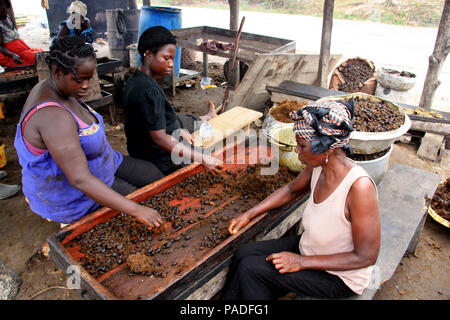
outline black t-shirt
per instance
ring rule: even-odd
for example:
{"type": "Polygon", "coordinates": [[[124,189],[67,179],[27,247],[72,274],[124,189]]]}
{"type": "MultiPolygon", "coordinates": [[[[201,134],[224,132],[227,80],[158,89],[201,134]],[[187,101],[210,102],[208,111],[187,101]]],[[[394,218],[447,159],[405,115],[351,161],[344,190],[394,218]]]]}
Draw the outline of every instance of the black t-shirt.
{"type": "Polygon", "coordinates": [[[123,103],[125,123],[124,124],[125,133],[127,138],[127,149],[130,156],[137,158],[154,162],[156,165],[159,162],[168,162],[171,158],[170,154],[153,142],[149,132],[164,129],[168,135],[180,127],[175,110],[167,99],[161,86],[153,78],[138,70],[127,80],[124,91],[124,99],[123,103]]]}

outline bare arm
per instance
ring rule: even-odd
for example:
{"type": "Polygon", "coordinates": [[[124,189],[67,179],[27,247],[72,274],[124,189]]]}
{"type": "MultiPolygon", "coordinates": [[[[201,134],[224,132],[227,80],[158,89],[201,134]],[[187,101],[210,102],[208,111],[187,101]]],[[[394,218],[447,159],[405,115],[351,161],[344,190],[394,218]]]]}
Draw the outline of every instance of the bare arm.
{"type": "MultiPolygon", "coordinates": [[[[184,145],[170,135],[167,134],[164,129],[160,130],[154,131],[149,131],[150,136],[155,143],[169,153],[177,152],[180,157],[184,157],[189,159],[192,161],[197,161],[203,163],[206,168],[213,171],[217,173],[222,164],[220,160],[216,158],[209,155],[202,154],[191,148],[184,145]]],[[[188,140],[188,143],[192,144],[192,138],[189,133],[188,135],[184,134],[183,138],[188,140]]]]}
{"type": "Polygon", "coordinates": [[[350,252],[341,253],[329,255],[305,256],[289,252],[274,253],[267,257],[267,260],[272,262],[277,269],[282,273],[299,271],[305,269],[332,270],[352,270],[366,267],[374,264],[377,258],[380,246],[380,217],[378,203],[375,189],[371,181],[366,177],[362,177],[355,182],[349,192],[347,199],[347,207],[350,213],[354,249],[350,252]]]}
{"type": "Polygon", "coordinates": [[[0,28],[0,52],[5,55],[10,57],[18,64],[22,64],[23,62],[18,54],[13,53],[7,49],[4,45],[4,42],[2,30],[0,28]]]}
{"type": "Polygon", "coordinates": [[[79,142],[79,138],[77,134],[77,127],[73,119],[66,111],[59,108],[48,107],[39,111],[41,114],[35,123],[35,127],[40,135],[43,142],[56,163],[61,169],[72,186],[80,190],[90,198],[103,206],[109,207],[136,217],[136,218],[152,227],[158,227],[162,223],[162,219],[157,212],[152,209],[141,206],[117,193],[92,174],[89,170],[87,160],[79,142]],[[51,123],[51,126],[46,124],[51,123]]]}
{"type": "Polygon", "coordinates": [[[235,233],[257,216],[270,210],[280,207],[298,197],[307,193],[310,189],[310,184],[313,167],[307,167],[291,182],[277,190],[261,202],[237,218],[231,220],[228,229],[231,234],[235,233]]]}

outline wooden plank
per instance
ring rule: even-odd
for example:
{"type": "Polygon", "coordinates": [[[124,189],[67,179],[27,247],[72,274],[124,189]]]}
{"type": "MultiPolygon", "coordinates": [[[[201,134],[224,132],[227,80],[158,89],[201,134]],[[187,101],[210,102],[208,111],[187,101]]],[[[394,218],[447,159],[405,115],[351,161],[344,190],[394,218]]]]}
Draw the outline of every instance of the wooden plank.
{"type": "Polygon", "coordinates": [[[329,96],[344,95],[348,93],[320,87],[292,81],[285,80],[278,86],[266,86],[267,91],[272,94],[276,92],[288,95],[300,97],[309,99],[314,101],[324,97],[329,96]]]}
{"type": "Polygon", "coordinates": [[[444,139],[444,136],[428,132],[427,132],[423,138],[422,139],[421,144],[417,152],[418,157],[421,159],[425,159],[433,161],[437,161],[438,155],[444,139]]]}
{"type": "MultiPolygon", "coordinates": [[[[254,61],[256,53],[289,52],[295,51],[295,41],[291,40],[272,37],[249,33],[242,32],[240,42],[237,58],[239,61],[243,61],[247,63],[254,61]]],[[[184,48],[188,48],[193,50],[200,51],[199,45],[203,42],[213,40],[222,42],[233,43],[237,33],[235,30],[222,29],[208,26],[201,26],[203,27],[185,28],[171,30],[177,38],[177,45],[184,48]]],[[[215,55],[226,58],[232,58],[232,53],[228,51],[218,50],[215,55]]]]}
{"type": "MultiPolygon", "coordinates": [[[[235,91],[227,105],[227,109],[237,105],[244,105],[249,108],[260,111],[264,108],[264,102],[270,99],[270,95],[266,89],[267,86],[279,86],[283,81],[287,80],[309,84],[314,84],[317,78],[317,72],[319,61],[319,55],[297,54],[285,54],[266,54],[258,55],[246,73],[242,81],[235,91]]],[[[328,73],[334,68],[341,56],[342,55],[332,55],[328,73]]]]}
{"type": "Polygon", "coordinates": [[[422,131],[424,132],[437,134],[445,136],[446,135],[450,135],[450,124],[442,123],[428,122],[417,120],[411,120],[411,130],[422,131]]]}
{"type": "Polygon", "coordinates": [[[227,266],[218,273],[210,280],[201,287],[188,296],[185,300],[208,300],[215,296],[223,287],[225,283],[227,274],[228,274],[229,266],[227,266]]]}
{"type": "Polygon", "coordinates": [[[273,92],[271,96],[271,101],[275,103],[280,103],[286,100],[301,102],[307,101],[305,102],[309,103],[307,104],[315,102],[315,100],[312,100],[300,97],[294,96],[276,92],[273,92]]]}
{"type": "Polygon", "coordinates": [[[257,112],[253,110],[238,106],[237,106],[225,112],[210,120],[209,121],[213,129],[213,138],[205,140],[201,138],[198,130],[193,133],[194,145],[199,146],[203,148],[207,148],[228,137],[232,135],[241,129],[247,126],[264,115],[260,112],[257,112]]]}
{"type": "MultiPolygon", "coordinates": [[[[251,41],[260,42],[264,44],[269,44],[274,45],[278,47],[284,45],[293,41],[291,40],[280,38],[262,35],[252,33],[242,32],[242,39],[251,41]]],[[[220,35],[224,35],[229,37],[233,40],[236,36],[236,31],[208,26],[203,27],[204,32],[211,34],[213,36],[220,35]]]]}
{"type": "Polygon", "coordinates": [[[284,234],[296,224],[301,221],[305,207],[306,208],[307,203],[306,199],[305,202],[299,207],[290,215],[285,219],[275,228],[271,231],[264,235],[262,234],[256,237],[256,241],[265,240],[270,240],[277,239],[281,238],[284,234]]]}
{"type": "MultiPolygon", "coordinates": [[[[198,39],[205,37],[210,40],[228,42],[232,43],[236,36],[237,30],[222,29],[208,26],[202,26],[204,27],[185,28],[170,30],[177,38],[177,40],[189,41],[199,46],[198,39]]],[[[291,45],[296,41],[291,40],[243,32],[242,35],[242,41],[255,48],[259,48],[264,47],[271,51],[288,44],[291,45]]]]}

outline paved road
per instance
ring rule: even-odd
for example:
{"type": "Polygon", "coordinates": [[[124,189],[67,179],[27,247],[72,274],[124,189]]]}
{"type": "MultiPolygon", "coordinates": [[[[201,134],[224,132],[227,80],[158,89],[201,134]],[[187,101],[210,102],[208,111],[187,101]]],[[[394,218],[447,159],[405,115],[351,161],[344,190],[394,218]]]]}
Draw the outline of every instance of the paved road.
{"type": "MultiPolygon", "coordinates": [[[[401,70],[411,71],[417,75],[416,85],[410,90],[405,98],[410,100],[404,102],[416,105],[419,103],[424,81],[428,67],[428,58],[433,51],[437,34],[437,28],[406,27],[379,23],[334,19],[333,24],[331,54],[341,54],[346,58],[358,56],[372,60],[377,67],[385,66],[401,70]]],[[[293,15],[240,11],[240,17],[245,16],[244,31],[259,34],[287,39],[295,40],[297,44],[297,52],[320,53],[320,45],[322,25],[322,18],[298,15],[293,15]]],[[[229,28],[229,13],[225,10],[203,9],[182,7],[182,27],[190,27],[204,25],[222,28],[229,28]]],[[[433,108],[444,111],[450,112],[450,58],[445,62],[440,75],[441,84],[436,91],[433,108]]]]}
{"type": "MultiPolygon", "coordinates": [[[[417,75],[416,85],[410,91],[410,104],[418,104],[428,66],[428,58],[433,51],[437,34],[437,28],[407,27],[377,23],[369,21],[365,22],[334,19],[333,24],[331,54],[341,54],[346,58],[360,56],[372,60],[377,67],[385,66],[401,70],[409,70],[417,75]]],[[[240,15],[246,18],[243,30],[247,32],[293,40],[297,42],[297,51],[307,53],[320,53],[320,44],[322,24],[322,18],[305,16],[241,11],[240,15]]],[[[205,25],[221,28],[229,28],[229,10],[222,10],[181,7],[182,11],[182,27],[189,27],[205,25]]],[[[450,59],[447,59],[442,69],[440,79],[442,83],[437,89],[434,101],[434,108],[450,112],[450,59]]],[[[45,11],[40,7],[40,0],[27,1],[19,0],[11,0],[16,14],[45,15],[45,11]]]]}
{"type": "MultiPolygon", "coordinates": [[[[333,25],[331,53],[339,53],[348,56],[361,56],[376,61],[380,64],[386,64],[411,67],[412,68],[428,68],[428,56],[432,53],[437,33],[437,28],[405,27],[378,23],[335,19],[333,25]]],[[[241,17],[245,15],[244,31],[254,33],[294,40],[297,42],[297,50],[314,53],[319,53],[322,27],[322,18],[305,16],[254,12],[241,12],[241,17]]],[[[182,7],[182,20],[183,27],[188,27],[200,25],[205,25],[223,28],[229,28],[229,15],[227,11],[221,10],[202,9],[182,7]]],[[[450,62],[447,61],[443,71],[450,72],[450,62]]]]}

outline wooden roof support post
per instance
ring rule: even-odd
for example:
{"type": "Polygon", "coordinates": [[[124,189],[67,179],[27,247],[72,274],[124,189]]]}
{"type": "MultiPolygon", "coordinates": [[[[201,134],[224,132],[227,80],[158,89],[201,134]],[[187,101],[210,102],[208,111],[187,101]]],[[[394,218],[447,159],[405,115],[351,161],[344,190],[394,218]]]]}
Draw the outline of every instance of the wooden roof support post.
{"type": "Polygon", "coordinates": [[[327,80],[329,68],[330,58],[330,52],[331,38],[333,19],[334,4],[334,0],[324,0],[323,20],[321,46],[319,64],[318,70],[317,85],[326,89],[327,85],[327,80]]]}
{"type": "Polygon", "coordinates": [[[425,80],[419,107],[427,110],[431,109],[434,96],[436,89],[440,85],[439,76],[441,69],[450,50],[450,22],[449,18],[450,12],[450,0],[445,0],[443,11],[440,22],[436,40],[434,50],[432,54],[429,58],[429,66],[425,80]]]}
{"type": "Polygon", "coordinates": [[[230,8],[230,30],[234,30],[237,31],[239,27],[239,0],[228,0],[230,8]]]}
{"type": "MultiPolygon", "coordinates": [[[[238,31],[239,25],[239,0],[228,0],[230,8],[230,30],[238,31]]],[[[231,70],[231,63],[228,64],[229,68],[229,78],[228,80],[235,89],[239,83],[240,75],[240,62],[236,60],[236,65],[234,69],[235,70],[231,70]]]]}

